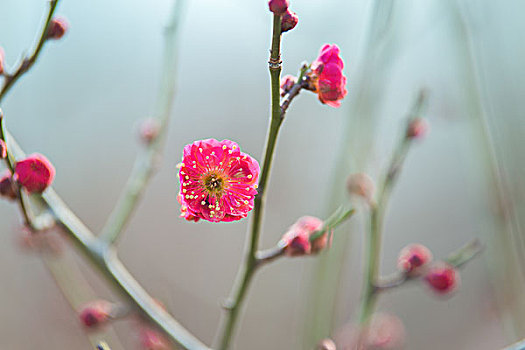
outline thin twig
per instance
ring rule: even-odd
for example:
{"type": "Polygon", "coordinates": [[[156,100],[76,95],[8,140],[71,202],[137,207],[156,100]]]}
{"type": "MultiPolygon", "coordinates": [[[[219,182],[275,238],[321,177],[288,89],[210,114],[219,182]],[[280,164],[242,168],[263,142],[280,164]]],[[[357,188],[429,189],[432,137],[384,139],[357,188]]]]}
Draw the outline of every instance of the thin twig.
{"type": "Polygon", "coordinates": [[[48,29],[59,0],[49,0],[49,8],[46,19],[45,23],[40,33],[38,42],[32,54],[28,57],[23,58],[20,63],[18,67],[13,74],[4,74],[5,78],[3,85],[0,91],[0,102],[1,102],[10,89],[19,78],[26,72],[30,69],[37,60],[42,49],[44,45],[47,41],[47,37],[48,29]]]}
{"type": "MultiPolygon", "coordinates": [[[[379,275],[379,263],[381,247],[381,241],[383,221],[385,210],[388,203],[389,195],[395,183],[400,172],[411,142],[411,139],[407,137],[405,133],[400,141],[393,154],[385,176],[379,187],[376,203],[371,205],[370,214],[370,218],[366,240],[366,249],[365,253],[366,261],[364,273],[363,290],[359,320],[362,325],[367,323],[375,307],[377,292],[376,286],[379,275]]],[[[419,116],[426,101],[426,96],[425,91],[421,90],[408,117],[407,124],[419,116]]]]}
{"type": "MultiPolygon", "coordinates": [[[[325,234],[330,234],[330,232],[334,230],[341,224],[347,220],[353,215],[355,211],[352,207],[348,209],[346,205],[342,205],[331,215],[325,220],[321,229],[313,233],[309,238],[310,242],[313,242],[321,236],[325,234]]],[[[259,251],[256,254],[257,267],[271,262],[284,255],[287,244],[282,240],[280,240],[275,247],[259,251]]]]}

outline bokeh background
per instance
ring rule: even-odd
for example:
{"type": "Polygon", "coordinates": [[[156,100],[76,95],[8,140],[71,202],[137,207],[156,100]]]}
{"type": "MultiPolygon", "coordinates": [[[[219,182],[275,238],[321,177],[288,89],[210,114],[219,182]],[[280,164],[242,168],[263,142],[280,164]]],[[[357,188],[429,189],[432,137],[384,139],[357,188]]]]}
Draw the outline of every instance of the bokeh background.
{"type": "MultiPolygon", "coordinates": [[[[486,244],[485,253],[462,270],[462,289],[452,299],[437,299],[417,283],[388,294],[379,303],[380,310],[395,314],[406,324],[406,349],[498,349],[525,336],[524,264],[524,145],[525,47],[522,43],[524,2],[512,1],[402,1],[294,0],[291,7],[300,17],[299,26],[283,36],[284,74],[294,74],[303,60],[313,60],[323,43],[338,43],[345,59],[349,93],[339,110],[320,104],[312,93],[303,92],[293,103],[281,133],[268,198],[262,246],[269,248],[298,217],[306,214],[324,217],[344,199],[344,180],[350,172],[366,171],[377,180],[403,127],[403,119],[420,87],[427,88],[430,94],[427,116],[432,128],[427,138],[413,147],[392,198],[386,223],[382,263],[383,273],[394,272],[397,252],[409,242],[427,244],[439,258],[476,236],[486,244]]],[[[176,165],[184,145],[201,138],[233,139],[260,161],[269,114],[269,77],[267,67],[271,20],[266,1],[220,0],[190,0],[185,4],[179,35],[178,88],[163,162],[120,243],[119,254],[135,277],[176,316],[179,321],[210,345],[221,314],[219,304],[228,294],[240,262],[248,219],[232,224],[188,223],[178,217],[176,165]]],[[[57,11],[72,24],[64,40],[48,44],[36,66],[16,85],[2,105],[8,126],[26,151],[46,153],[57,169],[55,188],[92,230],[99,232],[119,195],[140,146],[136,137],[136,122],[152,114],[157,93],[163,49],[162,31],[172,7],[171,0],[135,1],[111,0],[74,1],[62,0],[57,11]]],[[[361,250],[365,209],[350,224],[337,231],[333,248],[318,258],[283,259],[263,269],[252,286],[235,349],[310,349],[319,338],[335,333],[350,322],[357,310],[361,279],[361,250]]],[[[19,248],[19,216],[14,204],[0,202],[0,349],[90,349],[82,328],[39,257],[19,248]]],[[[43,0],[1,0],[0,5],[0,45],[5,49],[7,62],[12,66],[34,41],[48,4],[43,0]]],[[[114,349],[138,349],[135,322],[119,321],[114,325],[121,342],[112,344],[114,349]]],[[[94,291],[83,289],[78,293],[111,298],[111,293],[82,260],[67,249],[69,258],[77,261],[94,291]]]]}

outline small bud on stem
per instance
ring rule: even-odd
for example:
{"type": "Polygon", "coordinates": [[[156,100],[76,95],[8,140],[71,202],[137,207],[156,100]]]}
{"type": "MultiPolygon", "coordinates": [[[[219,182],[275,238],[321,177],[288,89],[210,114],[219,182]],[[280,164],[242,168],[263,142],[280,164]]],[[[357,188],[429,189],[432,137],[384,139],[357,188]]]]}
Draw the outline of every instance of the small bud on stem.
{"type": "Polygon", "coordinates": [[[50,22],[48,28],[46,38],[50,40],[56,40],[60,39],[64,36],[67,31],[69,26],[67,22],[64,18],[56,17],[58,18],[53,18],[50,22]]]}

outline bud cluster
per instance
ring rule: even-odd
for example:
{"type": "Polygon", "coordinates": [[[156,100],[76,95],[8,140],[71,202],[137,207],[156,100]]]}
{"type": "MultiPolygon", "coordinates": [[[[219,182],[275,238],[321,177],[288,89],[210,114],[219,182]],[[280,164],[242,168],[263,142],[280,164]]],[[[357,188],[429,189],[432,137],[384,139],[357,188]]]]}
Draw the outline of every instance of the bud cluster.
{"type": "Polygon", "coordinates": [[[293,224],[283,236],[280,243],[284,248],[285,254],[289,256],[298,256],[314,254],[326,248],[328,241],[328,235],[326,231],[318,237],[312,240],[313,236],[323,228],[324,222],[318,218],[309,216],[305,216],[300,218],[297,222],[293,224]]]}
{"type": "Polygon", "coordinates": [[[409,277],[423,277],[423,279],[432,290],[440,294],[446,294],[455,290],[458,286],[460,282],[459,274],[455,267],[443,261],[439,261],[432,263],[432,254],[428,248],[420,244],[410,244],[401,250],[398,259],[398,269],[404,273],[409,277]]]}

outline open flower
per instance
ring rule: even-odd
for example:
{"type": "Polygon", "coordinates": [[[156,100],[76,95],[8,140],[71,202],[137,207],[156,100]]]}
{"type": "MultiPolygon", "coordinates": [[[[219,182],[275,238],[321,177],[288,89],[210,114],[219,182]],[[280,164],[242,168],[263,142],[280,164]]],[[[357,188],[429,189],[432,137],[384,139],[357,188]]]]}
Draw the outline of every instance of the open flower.
{"type": "Polygon", "coordinates": [[[346,78],[343,74],[343,70],[344,64],[339,55],[340,51],[337,45],[333,44],[325,44],[322,48],[318,57],[311,65],[311,71],[308,75],[310,80],[308,88],[318,94],[319,100],[323,103],[333,107],[340,107],[340,100],[344,98],[347,93],[346,86],[346,78]]]}
{"type": "Polygon", "coordinates": [[[201,219],[213,222],[232,221],[239,220],[247,216],[248,212],[253,210],[254,198],[257,193],[257,184],[259,172],[258,162],[250,156],[240,151],[239,147],[236,143],[229,140],[218,141],[214,139],[198,140],[185,146],[179,172],[181,187],[179,200],[181,204],[181,215],[188,220],[197,221],[201,219]]]}

